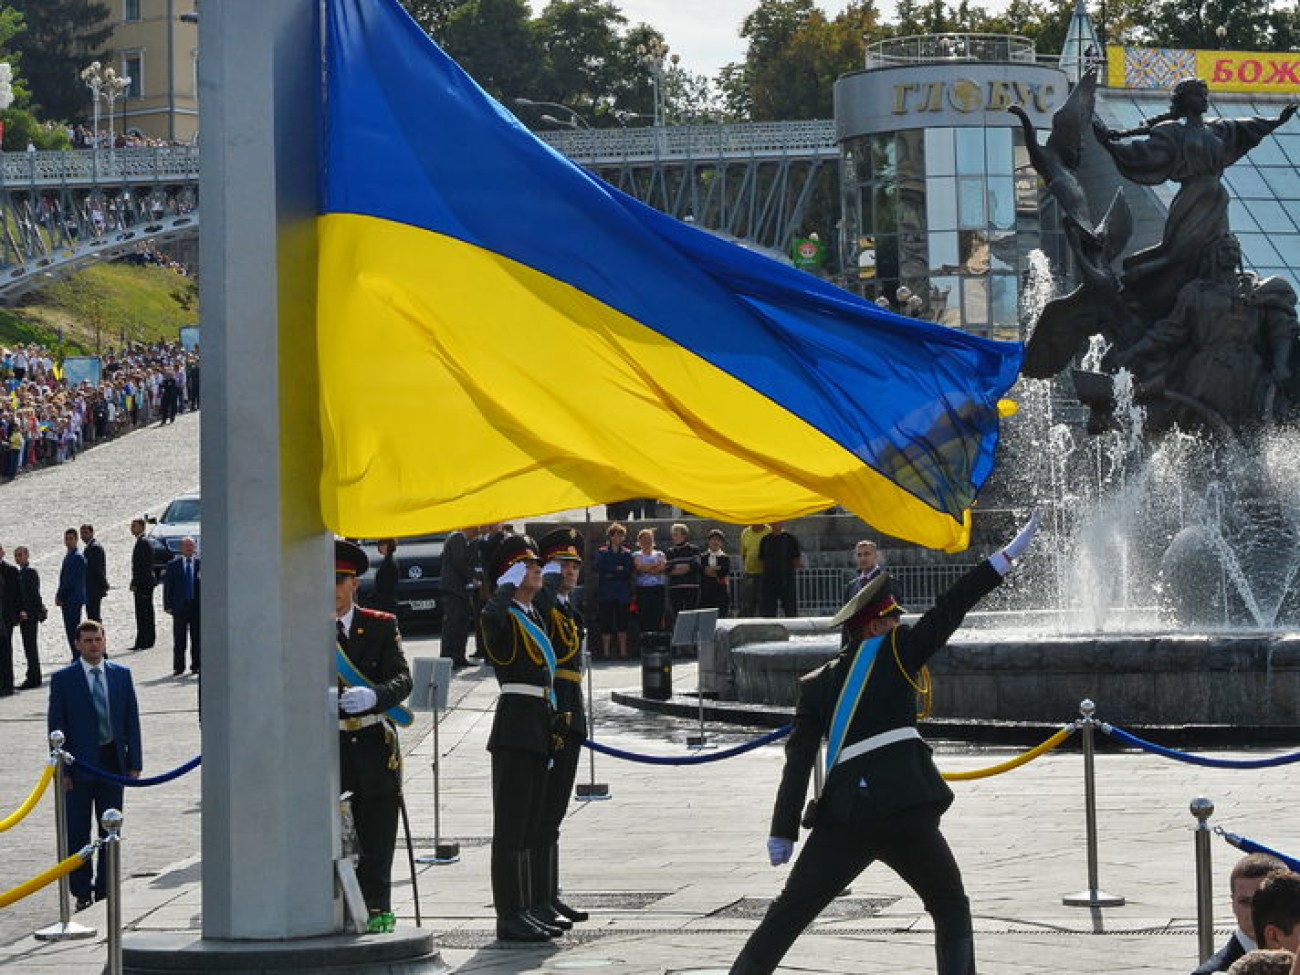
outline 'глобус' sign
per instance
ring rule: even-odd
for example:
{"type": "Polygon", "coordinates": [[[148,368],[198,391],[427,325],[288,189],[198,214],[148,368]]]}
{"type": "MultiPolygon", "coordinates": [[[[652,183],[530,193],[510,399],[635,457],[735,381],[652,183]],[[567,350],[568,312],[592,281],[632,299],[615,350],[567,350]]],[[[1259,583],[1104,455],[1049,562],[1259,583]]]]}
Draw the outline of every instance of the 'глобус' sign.
{"type": "Polygon", "coordinates": [[[1052,114],[1062,105],[1069,91],[1066,75],[1054,67],[1016,63],[980,63],[956,60],[952,62],[936,61],[855,72],[838,79],[835,86],[835,112],[837,136],[841,140],[864,134],[941,126],[1018,127],[1019,121],[1006,110],[1014,104],[1023,108],[1037,127],[1049,128],[1052,114]]]}

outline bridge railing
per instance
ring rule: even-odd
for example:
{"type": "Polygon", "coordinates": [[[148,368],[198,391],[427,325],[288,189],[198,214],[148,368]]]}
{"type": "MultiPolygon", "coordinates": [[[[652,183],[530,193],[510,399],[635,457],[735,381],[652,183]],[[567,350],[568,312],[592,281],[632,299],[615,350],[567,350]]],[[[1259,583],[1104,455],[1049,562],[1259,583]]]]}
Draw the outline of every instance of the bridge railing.
{"type": "Polygon", "coordinates": [[[183,181],[197,180],[199,173],[199,149],[194,146],[167,146],[161,147],[83,150],[16,152],[0,153],[0,186],[45,186],[79,184],[114,184],[172,180],[183,181]]]}
{"type": "Polygon", "coordinates": [[[838,155],[834,120],[824,119],[795,121],[583,129],[537,133],[543,140],[574,160],[645,158],[650,159],[680,158],[698,159],[793,155],[838,155]]]}

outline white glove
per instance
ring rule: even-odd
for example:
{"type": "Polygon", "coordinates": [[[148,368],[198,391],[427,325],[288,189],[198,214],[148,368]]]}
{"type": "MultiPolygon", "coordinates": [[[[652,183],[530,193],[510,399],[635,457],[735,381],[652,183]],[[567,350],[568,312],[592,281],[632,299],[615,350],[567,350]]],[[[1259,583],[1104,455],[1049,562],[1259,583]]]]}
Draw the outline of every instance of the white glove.
{"type": "Polygon", "coordinates": [[[1037,532],[1042,512],[1036,506],[1031,513],[1028,521],[1016,536],[1000,551],[995,553],[990,557],[989,561],[1000,574],[1004,576],[1010,571],[1013,561],[1021,556],[1029,546],[1037,532]]]}
{"type": "Polygon", "coordinates": [[[377,695],[375,691],[366,687],[349,687],[342,692],[339,698],[339,708],[347,714],[358,714],[372,709],[377,703],[377,695]]]}
{"type": "Polygon", "coordinates": [[[542,575],[560,575],[562,571],[562,562],[554,559],[547,562],[542,571],[542,575]]]}
{"type": "Polygon", "coordinates": [[[794,841],[778,837],[769,837],[767,841],[767,847],[769,859],[772,866],[777,866],[788,862],[792,855],[794,847],[794,841]]]}
{"type": "Polygon", "coordinates": [[[498,587],[508,583],[518,587],[521,583],[526,575],[527,565],[525,561],[519,561],[510,566],[497,580],[498,587]]]}

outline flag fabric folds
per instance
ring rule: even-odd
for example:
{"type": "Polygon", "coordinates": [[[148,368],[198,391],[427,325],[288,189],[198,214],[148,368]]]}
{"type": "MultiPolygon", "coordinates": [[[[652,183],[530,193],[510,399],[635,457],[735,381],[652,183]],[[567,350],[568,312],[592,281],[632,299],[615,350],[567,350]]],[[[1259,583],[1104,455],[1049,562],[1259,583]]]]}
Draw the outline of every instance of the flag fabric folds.
{"type": "Polygon", "coordinates": [[[967,544],[970,506],[991,469],[998,435],[997,401],[1016,379],[1023,348],[894,315],[817,278],[663,215],[597,179],[535,138],[431,42],[394,0],[331,0],[327,3],[317,312],[324,437],[323,511],[330,528],[354,536],[397,535],[454,528],[641,496],[668,500],[696,513],[743,524],[797,516],[840,503],[888,534],[955,551],[967,544]]]}

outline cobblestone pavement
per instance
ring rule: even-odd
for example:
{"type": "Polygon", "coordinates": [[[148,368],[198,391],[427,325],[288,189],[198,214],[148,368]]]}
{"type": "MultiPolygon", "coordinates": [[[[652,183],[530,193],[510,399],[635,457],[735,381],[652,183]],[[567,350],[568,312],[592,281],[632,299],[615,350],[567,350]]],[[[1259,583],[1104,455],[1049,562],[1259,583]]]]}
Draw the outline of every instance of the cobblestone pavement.
{"type": "MultiPolygon", "coordinates": [[[[611,786],[611,801],[572,804],[561,842],[566,900],[592,909],[592,920],[553,946],[509,949],[493,941],[487,864],[490,823],[486,743],[496,686],[486,668],[458,672],[441,728],[442,836],[461,842],[459,863],[418,866],[423,923],[437,933],[443,956],[459,973],[520,973],[590,969],[630,975],[723,973],[789,870],[768,867],[763,848],[782,753],[778,744],[709,765],[673,769],[598,757],[595,777],[611,786]]],[[[1097,757],[1100,887],[1127,900],[1123,907],[1092,911],[1062,905],[1062,896],[1087,887],[1081,759],[1077,751],[1057,751],[1005,775],[954,784],[957,800],[944,822],[972,898],[981,971],[995,975],[1105,972],[1174,975],[1192,970],[1196,951],[1191,798],[1210,796],[1217,806],[1214,822],[1292,853],[1300,851],[1293,771],[1201,769],[1142,754],[1104,752],[1097,757]]],[[[115,579],[125,579],[129,516],[195,484],[197,419],[183,416],[174,428],[146,431],[90,454],[71,469],[39,475],[0,489],[0,542],[32,544],[47,571],[55,562],[60,529],[90,517],[99,524],[115,579]],[[144,471],[132,481],[113,471],[144,471]]],[[[198,775],[189,775],[167,785],[134,792],[127,798],[123,915],[133,936],[200,930],[198,775]]],[[[919,902],[888,869],[874,866],[794,945],[782,973],[922,972],[932,970],[931,925],[919,902]]],[[[173,767],[199,751],[193,679],[172,679],[165,623],[158,650],[123,657],[135,672],[143,703],[147,774],[173,767]]],[[[48,890],[0,912],[0,964],[10,971],[69,974],[97,971],[105,958],[103,941],[40,945],[26,935],[57,918],[55,896],[48,890]]],[[[609,702],[609,691],[639,684],[635,663],[596,666],[597,738],[631,751],[682,755],[695,723],[632,711],[609,702]]],[[[0,816],[14,808],[34,782],[45,754],[42,691],[0,700],[0,816]]],[[[403,736],[406,788],[418,855],[430,852],[433,832],[432,721],[423,713],[403,736]]],[[[0,836],[0,888],[7,888],[53,862],[52,811],[48,797],[24,823],[0,836]]],[[[940,743],[936,755],[944,770],[983,769],[1014,752],[940,743]]],[[[1226,872],[1237,854],[1216,838],[1213,844],[1217,941],[1229,931],[1226,872]]],[[[130,644],[130,603],[120,591],[110,596],[105,613],[114,643],[130,644]]],[[[415,923],[415,900],[401,855],[394,869],[396,906],[404,930],[415,923]]],[[[408,633],[408,656],[436,655],[437,639],[408,633]]],[[[724,746],[759,734],[759,729],[713,728],[714,740],[724,746]]],[[[694,666],[676,666],[673,685],[682,693],[694,689],[694,666]]],[[[49,631],[45,655],[52,664],[65,658],[56,633],[49,631]]],[[[104,928],[105,908],[98,904],[77,919],[104,928]]]]}

